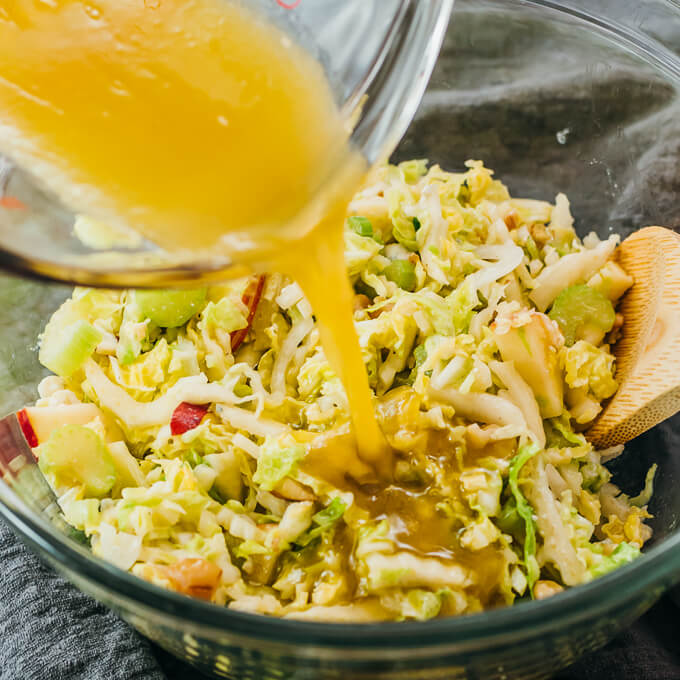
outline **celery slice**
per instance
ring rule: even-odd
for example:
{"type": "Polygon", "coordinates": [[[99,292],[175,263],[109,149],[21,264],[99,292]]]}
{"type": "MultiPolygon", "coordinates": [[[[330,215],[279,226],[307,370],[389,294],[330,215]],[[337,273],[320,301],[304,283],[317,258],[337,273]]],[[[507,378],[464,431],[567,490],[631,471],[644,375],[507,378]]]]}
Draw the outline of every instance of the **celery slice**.
{"type": "Polygon", "coordinates": [[[365,237],[374,237],[373,228],[371,222],[367,218],[358,216],[350,216],[348,220],[349,227],[360,236],[365,237]]]}
{"type": "Polygon", "coordinates": [[[162,328],[173,328],[182,326],[203,308],[206,298],[207,288],[179,290],[168,289],[160,290],[135,290],[135,300],[143,318],[148,318],[153,323],[162,328]]]}
{"type": "Polygon", "coordinates": [[[101,497],[107,494],[116,483],[116,473],[113,459],[103,441],[93,430],[81,425],[65,425],[53,431],[47,442],[40,447],[39,456],[39,466],[44,475],[53,475],[57,484],[74,485],[82,484],[85,488],[85,496],[101,497]]]}
{"type": "Polygon", "coordinates": [[[387,279],[395,283],[401,288],[407,291],[412,292],[416,289],[417,281],[415,267],[409,260],[394,260],[384,269],[383,273],[387,279]]]}
{"type": "Polygon", "coordinates": [[[143,345],[147,340],[149,333],[149,329],[148,324],[140,325],[145,319],[140,310],[134,298],[134,293],[131,293],[125,305],[123,316],[119,331],[119,341],[116,348],[116,356],[121,365],[125,366],[131,364],[142,352],[143,345]]]}
{"type": "Polygon", "coordinates": [[[50,333],[48,328],[42,339],[39,355],[39,361],[47,368],[59,376],[68,377],[78,370],[92,354],[103,337],[99,331],[86,321],[79,320],[66,327],[59,332],[55,329],[50,333]]]}
{"type": "Polygon", "coordinates": [[[612,329],[615,319],[615,310],[610,300],[597,290],[586,285],[574,285],[564,289],[555,300],[548,316],[557,322],[564,336],[566,345],[570,346],[580,339],[585,339],[593,344],[598,345],[604,335],[612,329]]]}

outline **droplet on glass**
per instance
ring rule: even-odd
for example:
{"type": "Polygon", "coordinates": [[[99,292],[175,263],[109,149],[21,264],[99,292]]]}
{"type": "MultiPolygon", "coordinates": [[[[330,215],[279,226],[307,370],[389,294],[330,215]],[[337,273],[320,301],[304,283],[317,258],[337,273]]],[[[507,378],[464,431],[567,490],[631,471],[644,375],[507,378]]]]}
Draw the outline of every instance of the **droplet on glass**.
{"type": "Polygon", "coordinates": [[[91,4],[84,4],[84,9],[90,18],[97,20],[101,17],[101,12],[99,8],[91,4]]]}
{"type": "Polygon", "coordinates": [[[118,80],[114,80],[111,84],[110,88],[113,93],[120,96],[129,96],[130,92],[126,88],[122,81],[118,80]]]}
{"type": "Polygon", "coordinates": [[[571,128],[567,127],[556,133],[556,138],[559,144],[563,145],[567,143],[568,137],[571,132],[571,128]]]}

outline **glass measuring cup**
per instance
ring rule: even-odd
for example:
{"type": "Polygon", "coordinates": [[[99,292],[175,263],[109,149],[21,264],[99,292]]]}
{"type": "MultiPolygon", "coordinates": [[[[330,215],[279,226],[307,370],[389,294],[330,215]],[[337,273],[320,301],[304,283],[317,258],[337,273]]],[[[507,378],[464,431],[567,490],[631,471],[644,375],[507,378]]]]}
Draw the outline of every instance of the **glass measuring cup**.
{"type": "MultiPolygon", "coordinates": [[[[437,57],[454,0],[350,0],[340,3],[335,0],[317,0],[306,2],[285,2],[277,0],[254,0],[248,4],[266,17],[314,56],[323,67],[338,105],[345,119],[353,122],[352,145],[369,164],[389,155],[401,137],[417,107],[437,57]]],[[[21,273],[84,285],[139,287],[146,286],[165,286],[200,280],[213,280],[247,273],[242,263],[217,254],[195,256],[165,252],[146,240],[132,246],[113,247],[104,251],[89,248],[74,235],[75,214],[31,176],[31,167],[19,167],[0,154],[0,267],[21,273]]],[[[317,194],[344,171],[342,159],[325,175],[318,177],[317,194]]],[[[192,170],[178,168],[178,173],[192,170]]]]}

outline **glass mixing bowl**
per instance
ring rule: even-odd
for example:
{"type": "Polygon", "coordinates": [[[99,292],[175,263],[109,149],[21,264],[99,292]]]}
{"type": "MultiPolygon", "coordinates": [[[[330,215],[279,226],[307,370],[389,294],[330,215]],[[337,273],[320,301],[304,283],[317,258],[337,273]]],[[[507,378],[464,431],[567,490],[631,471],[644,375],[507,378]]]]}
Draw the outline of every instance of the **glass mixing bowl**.
{"type": "MultiPolygon", "coordinates": [[[[323,67],[338,106],[345,120],[352,125],[351,144],[369,164],[387,156],[394,148],[412,118],[433,68],[454,0],[316,0],[300,3],[280,2],[276,0],[247,0],[248,7],[276,25],[317,59],[323,67]]],[[[190,253],[167,252],[144,239],[137,245],[102,251],[90,248],[74,235],[75,214],[31,175],[31,168],[18,167],[0,153],[0,267],[15,271],[83,285],[159,286],[240,276],[248,271],[241,263],[221,254],[202,254],[198,259],[190,253]]],[[[347,155],[343,155],[327,173],[319,173],[311,201],[322,200],[322,188],[346,172],[347,155]]],[[[292,231],[289,225],[283,223],[279,230],[281,247],[288,247],[292,231]]],[[[248,232],[259,225],[244,225],[242,238],[247,239],[248,232]]],[[[176,129],[175,135],[191,135],[191,129],[176,129]]],[[[177,167],[177,173],[191,173],[192,169],[177,167]]],[[[91,215],[105,220],[107,215],[91,215]]]]}
{"type": "MultiPolygon", "coordinates": [[[[459,0],[433,77],[416,118],[397,151],[397,157],[427,157],[453,170],[469,157],[484,159],[509,185],[513,194],[552,199],[559,190],[568,193],[581,235],[595,228],[602,236],[613,230],[625,233],[652,223],[679,228],[680,84],[680,9],[675,2],[586,1],[565,3],[522,0],[459,0]]],[[[674,419],[638,438],[612,466],[616,481],[628,492],[637,493],[651,463],[659,465],[651,507],[654,538],[640,559],[596,581],[544,600],[469,616],[423,622],[365,625],[317,624],[274,619],[235,612],[158,589],[92,557],[67,529],[50,521],[54,509],[23,472],[10,468],[0,486],[0,512],[21,538],[84,591],[107,603],[150,639],[209,673],[234,680],[288,678],[315,680],[376,678],[409,680],[543,678],[608,641],[643,612],[680,577],[680,494],[676,493],[680,475],[680,420],[674,419]]],[[[47,316],[68,293],[66,288],[5,277],[0,284],[0,410],[11,412],[36,396],[35,386],[44,373],[36,359],[35,340],[47,316]]]]}

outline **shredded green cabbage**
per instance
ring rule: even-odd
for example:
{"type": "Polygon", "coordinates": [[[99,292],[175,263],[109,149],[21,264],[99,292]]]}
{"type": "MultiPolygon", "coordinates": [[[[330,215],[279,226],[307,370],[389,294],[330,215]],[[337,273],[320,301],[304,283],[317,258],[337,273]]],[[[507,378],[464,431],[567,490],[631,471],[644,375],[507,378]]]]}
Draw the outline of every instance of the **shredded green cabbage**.
{"type": "Polygon", "coordinates": [[[454,173],[418,160],[376,168],[349,205],[344,237],[347,274],[354,291],[354,323],[379,422],[396,454],[389,478],[380,478],[355,450],[345,389],[324,351],[313,310],[298,283],[275,273],[192,290],[110,291],[79,288],[52,316],[41,338],[40,360],[55,373],[39,385],[40,400],[25,413],[40,443],[35,452],[69,522],[96,555],[155,584],[246,611],[325,620],[423,620],[505,605],[529,592],[537,597],[603,574],[636,558],[652,532],[647,523],[654,469],[637,497],[622,495],[583,432],[617,388],[615,359],[605,339],[614,322],[615,305],[632,280],[615,261],[616,239],[577,238],[567,198],[560,194],[553,203],[513,197],[479,160],[454,173]],[[248,291],[262,288],[256,305],[248,291]]]}
{"type": "Polygon", "coordinates": [[[596,347],[585,341],[580,340],[572,346],[564,350],[565,381],[572,388],[587,388],[598,401],[611,397],[616,391],[619,386],[614,376],[614,357],[609,353],[608,348],[596,347]]]}
{"type": "Polygon", "coordinates": [[[539,447],[534,444],[528,444],[520,448],[517,454],[510,462],[508,484],[515,502],[515,511],[524,523],[524,535],[523,558],[526,571],[527,580],[530,590],[539,577],[540,569],[536,557],[536,528],[533,509],[524,496],[519,487],[519,474],[524,465],[540,451],[539,447]]]}
{"type": "Polygon", "coordinates": [[[625,542],[621,542],[608,557],[604,557],[597,565],[591,568],[590,572],[593,577],[598,577],[606,574],[625,564],[629,563],[641,555],[638,547],[625,542]]]}
{"type": "Polygon", "coordinates": [[[339,497],[335,497],[326,508],[313,515],[312,520],[314,527],[296,540],[297,545],[305,546],[309,544],[335,525],[343,515],[346,509],[346,503],[339,497]]]}
{"type": "Polygon", "coordinates": [[[264,491],[271,491],[277,484],[294,471],[296,464],[305,456],[305,446],[288,442],[282,442],[278,439],[266,438],[260,449],[256,471],[252,478],[264,491]]]}

